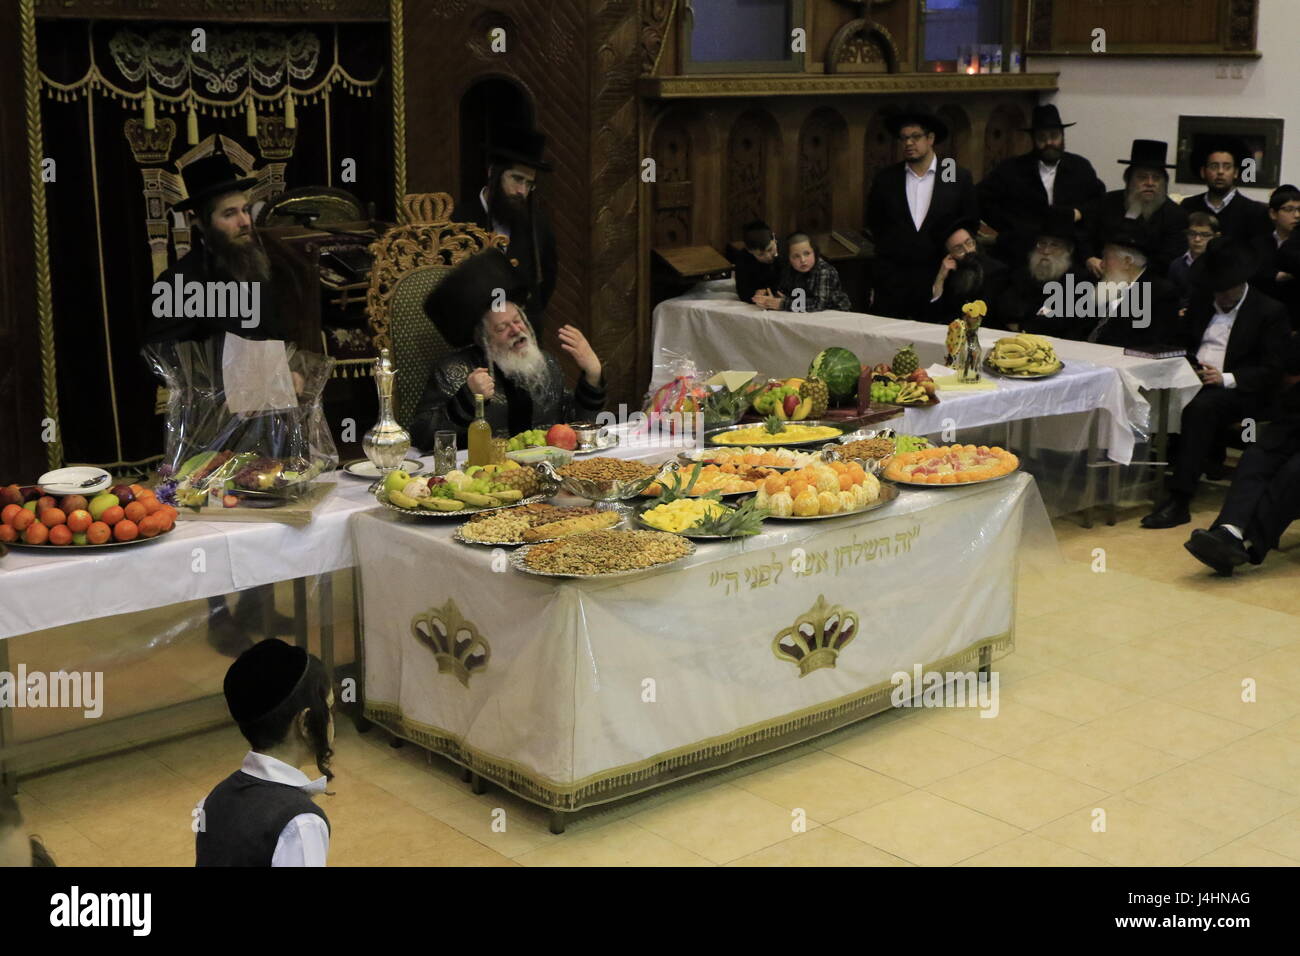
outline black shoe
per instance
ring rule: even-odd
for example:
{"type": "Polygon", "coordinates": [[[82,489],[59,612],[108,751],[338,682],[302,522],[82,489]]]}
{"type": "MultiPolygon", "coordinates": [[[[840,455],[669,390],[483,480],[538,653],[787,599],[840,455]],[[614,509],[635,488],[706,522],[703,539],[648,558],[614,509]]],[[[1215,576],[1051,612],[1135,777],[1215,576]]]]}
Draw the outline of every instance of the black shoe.
{"type": "Polygon", "coordinates": [[[1223,527],[1216,527],[1209,530],[1194,530],[1184,546],[1193,556],[1223,576],[1231,576],[1235,567],[1249,561],[1249,556],[1242,541],[1223,527]]]}
{"type": "Polygon", "coordinates": [[[1186,503],[1174,498],[1169,498],[1141,520],[1141,527],[1151,529],[1160,529],[1173,527],[1190,522],[1190,513],[1186,503]]]}
{"type": "MultiPolygon", "coordinates": [[[[255,593],[245,592],[237,598],[233,614],[235,619],[244,631],[259,634],[264,637],[285,636],[294,636],[294,619],[277,611],[272,611],[270,633],[265,633],[264,617],[262,600],[255,593]]],[[[268,592],[264,600],[272,600],[271,596],[268,592]]]]}
{"type": "Polygon", "coordinates": [[[210,611],[207,629],[207,641],[219,654],[236,659],[246,650],[253,646],[254,642],[244,628],[224,609],[210,611]]]}
{"type": "Polygon", "coordinates": [[[1220,462],[1210,464],[1205,467],[1204,475],[1207,480],[1212,481],[1219,481],[1223,480],[1229,476],[1229,470],[1224,462],[1220,462]]]}

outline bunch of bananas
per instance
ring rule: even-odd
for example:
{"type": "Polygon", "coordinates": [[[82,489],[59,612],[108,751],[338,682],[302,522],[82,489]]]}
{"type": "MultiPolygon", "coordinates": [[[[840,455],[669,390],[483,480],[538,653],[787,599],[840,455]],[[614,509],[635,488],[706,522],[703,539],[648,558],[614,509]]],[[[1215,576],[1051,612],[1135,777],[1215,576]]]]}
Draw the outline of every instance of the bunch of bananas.
{"type": "Polygon", "coordinates": [[[987,357],[988,364],[1000,372],[1010,375],[1036,375],[1049,374],[1059,370],[1062,366],[1050,341],[1043,337],[1026,333],[1005,337],[997,341],[987,357]]]}
{"type": "Polygon", "coordinates": [[[930,399],[929,394],[919,382],[907,381],[902,384],[894,403],[901,405],[924,404],[930,399]]]}

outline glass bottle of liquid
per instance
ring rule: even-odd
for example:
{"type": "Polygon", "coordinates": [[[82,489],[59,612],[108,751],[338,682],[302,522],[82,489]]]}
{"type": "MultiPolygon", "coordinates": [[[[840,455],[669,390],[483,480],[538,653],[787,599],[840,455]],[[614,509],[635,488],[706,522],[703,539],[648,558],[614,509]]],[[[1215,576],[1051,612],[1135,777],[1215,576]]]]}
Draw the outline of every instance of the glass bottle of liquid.
{"type": "Polygon", "coordinates": [[[484,397],[480,394],[475,394],[475,420],[468,426],[468,453],[467,464],[471,466],[483,466],[491,463],[493,450],[492,445],[492,430],[485,418],[484,397]]]}

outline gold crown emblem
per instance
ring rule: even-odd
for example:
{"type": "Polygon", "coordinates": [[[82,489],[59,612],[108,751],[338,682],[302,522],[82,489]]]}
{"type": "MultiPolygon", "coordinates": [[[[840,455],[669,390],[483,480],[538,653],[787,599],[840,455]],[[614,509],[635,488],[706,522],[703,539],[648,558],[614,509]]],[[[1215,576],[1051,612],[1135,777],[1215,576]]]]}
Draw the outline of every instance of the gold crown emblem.
{"type": "Polygon", "coordinates": [[[795,620],[794,624],[777,634],[772,643],[773,653],[779,658],[798,665],[801,678],[819,668],[835,667],[838,653],[856,637],[859,621],[856,614],[840,606],[829,606],[820,593],[813,607],[795,620]]]}
{"type": "Polygon", "coordinates": [[[257,122],[257,140],[260,153],[265,159],[286,159],[291,157],[296,143],[297,127],[286,127],[284,119],[281,115],[259,115],[257,122]]]}
{"type": "Polygon", "coordinates": [[[453,600],[449,599],[442,608],[434,608],[413,618],[411,627],[413,636],[433,650],[439,673],[451,673],[467,688],[470,676],[486,668],[490,655],[490,646],[472,623],[464,619],[453,600]]]}
{"type": "Polygon", "coordinates": [[[152,130],[146,129],[143,119],[133,117],[126,120],[124,126],[124,132],[136,161],[143,165],[166,163],[176,131],[176,126],[173,118],[161,117],[156,120],[156,127],[152,130]]]}

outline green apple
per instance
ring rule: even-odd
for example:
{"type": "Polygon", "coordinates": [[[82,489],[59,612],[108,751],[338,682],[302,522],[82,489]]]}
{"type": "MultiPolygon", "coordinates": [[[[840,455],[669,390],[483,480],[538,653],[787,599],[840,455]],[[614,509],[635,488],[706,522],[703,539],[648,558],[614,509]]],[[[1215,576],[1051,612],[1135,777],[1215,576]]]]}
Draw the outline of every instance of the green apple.
{"type": "Polygon", "coordinates": [[[73,544],[83,546],[88,543],[86,532],[75,532],[72,537],[73,544]]]}
{"type": "Polygon", "coordinates": [[[406,484],[411,481],[411,477],[406,471],[398,469],[391,472],[385,477],[384,488],[385,492],[390,494],[394,492],[401,493],[406,484]]]}
{"type": "Polygon", "coordinates": [[[94,521],[99,521],[103,513],[110,508],[119,505],[120,502],[118,497],[108,492],[102,492],[90,500],[87,511],[88,509],[94,521]]]}
{"type": "Polygon", "coordinates": [[[22,507],[34,515],[37,515],[37,510],[38,500],[33,500],[23,504],[22,507]]]}

